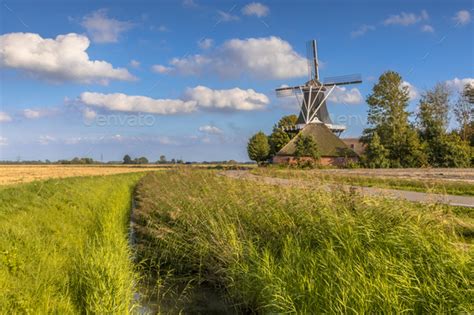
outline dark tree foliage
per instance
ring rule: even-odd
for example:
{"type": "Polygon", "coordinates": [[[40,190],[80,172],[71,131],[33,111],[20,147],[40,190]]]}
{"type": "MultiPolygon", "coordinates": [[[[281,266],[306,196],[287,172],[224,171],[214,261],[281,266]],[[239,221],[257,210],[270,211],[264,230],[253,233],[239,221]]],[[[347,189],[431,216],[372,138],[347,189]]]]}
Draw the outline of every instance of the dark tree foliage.
{"type": "Polygon", "coordinates": [[[295,154],[298,158],[303,157],[310,157],[316,160],[320,159],[320,154],[318,146],[313,136],[309,135],[304,135],[300,134],[296,140],[295,146],[296,146],[295,150],[295,154]]]}

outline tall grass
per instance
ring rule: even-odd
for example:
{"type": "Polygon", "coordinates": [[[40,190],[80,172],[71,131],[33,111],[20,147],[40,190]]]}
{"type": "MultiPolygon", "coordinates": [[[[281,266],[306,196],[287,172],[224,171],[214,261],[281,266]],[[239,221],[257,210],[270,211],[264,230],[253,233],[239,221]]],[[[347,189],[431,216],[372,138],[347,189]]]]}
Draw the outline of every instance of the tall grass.
{"type": "Polygon", "coordinates": [[[445,207],[412,204],[402,201],[363,197],[349,193],[330,193],[322,189],[302,189],[268,186],[216,176],[214,173],[184,170],[158,174],[148,174],[137,186],[137,210],[135,214],[139,241],[139,253],[157,275],[183,283],[200,283],[225,292],[238,309],[262,313],[390,313],[413,312],[437,313],[474,311],[473,300],[473,251],[456,232],[456,221],[445,207]]]}
{"type": "Polygon", "coordinates": [[[134,186],[142,174],[131,174],[100,177],[86,177],[44,181],[0,189],[0,309],[2,313],[63,314],[86,313],[109,314],[114,313],[125,314],[131,311],[132,306],[135,275],[127,239],[131,201],[134,186]]]}

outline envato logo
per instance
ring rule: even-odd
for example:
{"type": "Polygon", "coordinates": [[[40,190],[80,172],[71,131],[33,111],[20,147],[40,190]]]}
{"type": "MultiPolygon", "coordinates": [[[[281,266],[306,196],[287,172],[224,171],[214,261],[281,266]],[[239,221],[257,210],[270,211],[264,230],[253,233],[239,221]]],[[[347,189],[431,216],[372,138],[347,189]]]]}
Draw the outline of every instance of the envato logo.
{"type": "Polygon", "coordinates": [[[341,124],[349,126],[366,126],[367,124],[367,120],[365,116],[359,115],[347,115],[344,114],[340,115],[334,115],[336,116],[331,115],[331,119],[334,121],[337,121],[338,124],[341,124]]]}
{"type": "Polygon", "coordinates": [[[87,126],[96,126],[100,127],[111,126],[117,126],[140,127],[149,127],[154,125],[156,121],[156,117],[154,115],[137,113],[139,114],[130,115],[108,114],[110,115],[98,114],[94,116],[96,117],[89,119],[84,119],[84,124],[87,126]]]}

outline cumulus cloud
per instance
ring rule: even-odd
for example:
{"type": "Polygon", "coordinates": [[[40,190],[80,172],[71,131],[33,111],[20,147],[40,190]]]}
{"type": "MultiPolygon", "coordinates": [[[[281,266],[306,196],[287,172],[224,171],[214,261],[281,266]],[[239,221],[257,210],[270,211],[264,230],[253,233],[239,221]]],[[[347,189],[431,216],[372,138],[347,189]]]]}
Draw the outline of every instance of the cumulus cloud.
{"type": "Polygon", "coordinates": [[[253,2],[246,5],[242,8],[242,13],[245,15],[249,16],[253,15],[259,17],[264,17],[268,15],[270,11],[268,7],[258,2],[253,2]]]}
{"type": "Polygon", "coordinates": [[[213,39],[208,38],[204,38],[199,41],[198,40],[198,44],[199,48],[204,49],[208,49],[212,47],[214,42],[213,39]]]}
{"type": "Polygon", "coordinates": [[[222,130],[219,128],[215,126],[211,125],[206,125],[199,127],[199,129],[198,130],[203,133],[208,134],[215,135],[222,134],[222,130]]]}
{"type": "Polygon", "coordinates": [[[196,101],[184,101],[177,99],[155,99],[144,96],[132,96],[120,93],[105,94],[90,92],[85,92],[80,95],[80,101],[85,105],[98,107],[113,111],[132,112],[140,112],[165,115],[183,113],[188,113],[196,110],[196,101]]]}
{"type": "Polygon", "coordinates": [[[132,96],[120,93],[105,94],[90,92],[85,92],[80,95],[79,100],[82,104],[91,107],[101,108],[112,111],[131,112],[139,112],[155,114],[166,115],[185,113],[190,113],[200,109],[213,110],[247,111],[263,109],[269,102],[268,97],[251,89],[245,90],[237,88],[222,90],[215,90],[202,86],[198,86],[193,88],[188,88],[185,93],[183,99],[156,99],[145,96],[132,96]]]}
{"type": "Polygon", "coordinates": [[[406,81],[404,81],[401,83],[401,87],[407,87],[409,92],[409,98],[411,102],[419,97],[419,93],[416,87],[414,86],[410,83],[406,81]]]}
{"type": "Polygon", "coordinates": [[[227,41],[214,49],[208,51],[204,54],[199,54],[183,57],[185,58],[175,58],[170,61],[169,72],[177,74],[186,75],[216,74],[222,77],[237,77],[241,75],[248,75],[253,77],[269,79],[280,79],[301,77],[307,75],[307,63],[306,59],[293,50],[292,46],[287,42],[278,37],[273,36],[262,38],[232,39],[227,41]]]}
{"type": "Polygon", "coordinates": [[[162,65],[153,65],[151,68],[153,72],[163,74],[169,73],[172,69],[171,67],[167,67],[162,65]]]}
{"type": "Polygon", "coordinates": [[[471,19],[471,16],[469,11],[465,10],[459,10],[453,18],[454,22],[458,25],[465,25],[469,23],[471,19]]]}
{"type": "Polygon", "coordinates": [[[375,26],[371,25],[364,25],[366,24],[362,25],[356,30],[351,32],[351,37],[354,38],[362,36],[368,32],[370,31],[374,31],[376,29],[375,26]]]}
{"type": "Polygon", "coordinates": [[[336,86],[333,92],[329,95],[328,100],[329,101],[336,103],[346,104],[351,105],[358,104],[362,103],[363,99],[361,94],[360,92],[357,88],[347,89],[346,87],[342,87],[336,86]]]}
{"type": "Polygon", "coordinates": [[[399,14],[395,15],[391,15],[386,19],[383,22],[384,25],[396,25],[407,26],[415,24],[421,21],[425,21],[429,19],[429,16],[426,10],[422,10],[420,14],[421,15],[418,15],[414,13],[410,13],[402,12],[399,14]]]}
{"type": "Polygon", "coordinates": [[[426,24],[422,26],[421,29],[422,32],[431,33],[435,32],[434,31],[434,28],[430,25],[426,24]]]}
{"type": "Polygon", "coordinates": [[[95,119],[97,115],[97,112],[87,107],[83,109],[82,113],[85,120],[90,121],[95,119]]]}
{"type": "Polygon", "coordinates": [[[117,42],[121,33],[130,29],[133,25],[132,23],[125,21],[121,21],[111,18],[107,17],[107,10],[103,9],[100,9],[89,14],[83,17],[81,24],[86,30],[91,37],[94,42],[99,43],[110,43],[117,42]]]}
{"type": "Polygon", "coordinates": [[[455,92],[462,92],[467,84],[473,85],[474,87],[474,78],[463,78],[461,79],[456,77],[454,79],[446,81],[446,85],[455,92]]]}
{"type": "Polygon", "coordinates": [[[269,102],[269,98],[265,95],[257,92],[252,89],[243,90],[239,88],[236,88],[224,90],[215,90],[202,86],[198,86],[193,88],[188,88],[185,94],[186,99],[195,101],[199,107],[206,109],[229,110],[241,110],[246,111],[263,109],[269,102]]]}
{"type": "Polygon", "coordinates": [[[12,121],[12,117],[8,114],[5,112],[0,112],[0,123],[8,122],[12,121]]]}
{"type": "Polygon", "coordinates": [[[115,68],[109,63],[105,61],[94,60],[90,60],[86,51],[90,44],[89,39],[84,36],[72,33],[65,35],[59,35],[55,39],[43,38],[40,35],[32,33],[10,33],[0,36],[0,66],[5,67],[22,70],[36,77],[56,82],[69,81],[74,81],[84,83],[96,83],[106,84],[111,80],[122,80],[126,81],[135,80],[135,77],[130,74],[127,69],[121,68],[115,68]]]}

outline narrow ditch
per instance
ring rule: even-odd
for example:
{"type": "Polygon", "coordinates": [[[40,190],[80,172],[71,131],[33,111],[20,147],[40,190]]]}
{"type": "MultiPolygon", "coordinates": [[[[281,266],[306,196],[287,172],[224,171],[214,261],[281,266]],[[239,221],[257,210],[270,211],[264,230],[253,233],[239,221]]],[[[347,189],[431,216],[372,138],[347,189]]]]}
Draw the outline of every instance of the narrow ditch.
{"type": "MultiPolygon", "coordinates": [[[[227,299],[223,291],[204,283],[193,285],[188,283],[172,281],[174,284],[167,284],[163,281],[150,273],[142,271],[140,275],[140,279],[135,285],[136,290],[134,296],[135,312],[139,314],[238,314],[243,313],[227,299]]],[[[139,237],[136,232],[137,223],[134,214],[136,210],[136,201],[134,195],[132,200],[130,216],[129,237],[129,243],[132,249],[133,255],[132,257],[134,264],[138,264],[137,249],[139,242],[139,237]]]]}

